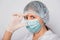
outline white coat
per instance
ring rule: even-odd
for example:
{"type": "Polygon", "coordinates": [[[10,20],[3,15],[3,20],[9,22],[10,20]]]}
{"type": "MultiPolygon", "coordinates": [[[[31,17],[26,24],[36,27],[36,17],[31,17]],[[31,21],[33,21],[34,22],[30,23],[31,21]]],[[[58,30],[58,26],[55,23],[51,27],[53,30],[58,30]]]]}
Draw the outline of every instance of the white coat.
{"type": "MultiPolygon", "coordinates": [[[[49,30],[46,32],[45,33],[41,38],[40,36],[38,40],[59,40],[59,37],[50,30],[49,30]]],[[[32,40],[33,36],[33,34],[28,34],[25,36],[26,37],[21,40],[32,40]]]]}

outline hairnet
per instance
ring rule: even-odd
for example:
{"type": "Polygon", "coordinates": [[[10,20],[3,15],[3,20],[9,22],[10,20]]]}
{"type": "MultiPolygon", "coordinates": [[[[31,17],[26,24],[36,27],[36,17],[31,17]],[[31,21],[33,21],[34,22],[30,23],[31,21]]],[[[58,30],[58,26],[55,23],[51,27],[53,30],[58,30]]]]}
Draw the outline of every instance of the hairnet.
{"type": "Polygon", "coordinates": [[[34,11],[35,13],[36,11],[36,15],[37,14],[43,19],[44,23],[47,23],[49,20],[49,16],[48,12],[49,14],[47,7],[41,2],[37,1],[33,1],[29,3],[25,6],[24,11],[24,13],[29,11],[30,10],[34,11]]]}

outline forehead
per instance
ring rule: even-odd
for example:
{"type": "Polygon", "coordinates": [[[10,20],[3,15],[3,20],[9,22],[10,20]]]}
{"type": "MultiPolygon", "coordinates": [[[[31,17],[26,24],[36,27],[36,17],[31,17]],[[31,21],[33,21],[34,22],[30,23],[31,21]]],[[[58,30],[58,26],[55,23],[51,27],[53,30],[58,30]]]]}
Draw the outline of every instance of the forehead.
{"type": "Polygon", "coordinates": [[[28,15],[38,16],[38,14],[36,12],[32,11],[28,11],[24,13],[25,16],[28,15]]]}
{"type": "Polygon", "coordinates": [[[25,16],[32,16],[39,17],[39,16],[33,13],[26,13],[25,16]]]}
{"type": "Polygon", "coordinates": [[[36,14],[32,13],[27,13],[24,15],[33,15],[38,16],[36,14]]]}

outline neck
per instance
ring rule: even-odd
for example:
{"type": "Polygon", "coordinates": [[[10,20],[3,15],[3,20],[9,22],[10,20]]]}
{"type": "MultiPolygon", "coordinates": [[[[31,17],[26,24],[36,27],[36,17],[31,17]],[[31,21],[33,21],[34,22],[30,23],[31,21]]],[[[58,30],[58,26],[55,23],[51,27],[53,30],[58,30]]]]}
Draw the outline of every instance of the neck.
{"type": "Polygon", "coordinates": [[[44,25],[39,32],[34,34],[33,37],[33,39],[37,39],[42,36],[44,35],[44,34],[47,30],[44,25]]]}

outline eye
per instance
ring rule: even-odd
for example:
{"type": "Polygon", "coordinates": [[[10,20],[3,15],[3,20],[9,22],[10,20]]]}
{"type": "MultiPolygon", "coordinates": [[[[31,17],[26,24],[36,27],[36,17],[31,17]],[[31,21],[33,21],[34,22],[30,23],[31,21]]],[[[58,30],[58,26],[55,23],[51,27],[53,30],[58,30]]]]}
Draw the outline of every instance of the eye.
{"type": "Polygon", "coordinates": [[[36,17],[33,16],[29,16],[33,19],[36,17]]]}
{"type": "Polygon", "coordinates": [[[28,19],[28,17],[26,16],[24,16],[24,19],[28,19]]]}

